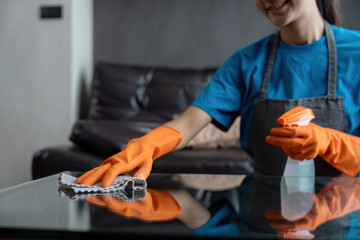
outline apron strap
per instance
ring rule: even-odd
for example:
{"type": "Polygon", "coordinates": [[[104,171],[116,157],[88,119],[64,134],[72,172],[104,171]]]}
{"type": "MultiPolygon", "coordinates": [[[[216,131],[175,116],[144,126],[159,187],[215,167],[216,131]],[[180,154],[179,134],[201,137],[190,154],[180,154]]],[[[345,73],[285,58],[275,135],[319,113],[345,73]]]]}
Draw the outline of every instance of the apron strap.
{"type": "Polygon", "coordinates": [[[327,42],[328,52],[328,62],[329,60],[328,67],[328,88],[327,95],[329,96],[333,96],[333,98],[336,94],[337,80],[337,52],[335,40],[333,32],[330,24],[325,20],[324,19],[325,30],[327,42]]]}
{"type": "Polygon", "coordinates": [[[277,50],[278,44],[280,40],[280,32],[278,32],[275,37],[273,41],[272,46],[270,51],[270,55],[268,57],[267,61],[267,65],[260,93],[260,99],[265,99],[269,81],[270,80],[273,67],[277,50]]]}
{"type": "MultiPolygon", "coordinates": [[[[330,24],[324,19],[325,32],[327,41],[328,55],[328,87],[327,96],[336,96],[337,76],[337,58],[336,45],[334,35],[330,24]]],[[[269,56],[268,56],[266,69],[264,75],[262,84],[260,92],[260,99],[265,99],[269,82],[270,80],[273,67],[275,60],[277,49],[280,39],[280,32],[278,32],[274,38],[271,48],[269,56]]]]}

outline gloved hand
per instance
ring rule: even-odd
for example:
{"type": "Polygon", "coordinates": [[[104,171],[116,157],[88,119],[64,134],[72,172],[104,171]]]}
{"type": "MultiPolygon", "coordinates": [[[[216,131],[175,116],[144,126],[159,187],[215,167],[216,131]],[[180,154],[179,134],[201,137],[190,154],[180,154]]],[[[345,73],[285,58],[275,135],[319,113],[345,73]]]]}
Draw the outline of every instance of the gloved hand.
{"type": "Polygon", "coordinates": [[[325,186],[324,186],[318,194],[303,193],[299,192],[291,194],[285,201],[289,203],[289,205],[294,205],[293,202],[298,202],[300,198],[304,201],[298,203],[299,209],[293,209],[294,217],[296,214],[296,210],[301,216],[302,206],[308,202],[313,202],[313,207],[307,215],[295,221],[287,221],[281,214],[281,209],[267,211],[265,216],[271,221],[271,226],[278,231],[279,235],[289,235],[288,233],[306,230],[312,231],[325,222],[345,215],[356,210],[360,209],[360,179],[356,178],[335,178],[325,186]],[[313,198],[315,201],[307,201],[307,198],[313,198]]]}
{"type": "Polygon", "coordinates": [[[130,141],[122,151],[105,160],[100,166],[93,169],[80,176],[76,181],[77,184],[92,185],[101,180],[102,180],[101,187],[106,187],[110,186],[116,177],[120,174],[135,172],[134,177],[139,178],[146,179],[151,172],[153,161],[161,156],[174,150],[181,141],[182,137],[181,133],[174,129],[166,126],[161,126],[152,130],[142,137],[130,141]]]}
{"type": "Polygon", "coordinates": [[[356,177],[360,170],[360,138],[332,129],[324,128],[310,122],[308,126],[289,126],[279,127],[271,129],[271,136],[267,136],[265,140],[269,143],[281,147],[285,153],[293,159],[297,160],[312,159],[319,155],[321,157],[339,171],[349,176],[356,177]]]}
{"type": "Polygon", "coordinates": [[[132,217],[147,221],[169,221],[178,217],[181,213],[181,208],[177,202],[168,192],[159,190],[151,189],[147,189],[146,196],[142,199],[135,201],[126,201],[111,195],[96,196],[92,196],[84,199],[95,205],[106,207],[110,210],[123,216],[128,217],[132,217]]]}

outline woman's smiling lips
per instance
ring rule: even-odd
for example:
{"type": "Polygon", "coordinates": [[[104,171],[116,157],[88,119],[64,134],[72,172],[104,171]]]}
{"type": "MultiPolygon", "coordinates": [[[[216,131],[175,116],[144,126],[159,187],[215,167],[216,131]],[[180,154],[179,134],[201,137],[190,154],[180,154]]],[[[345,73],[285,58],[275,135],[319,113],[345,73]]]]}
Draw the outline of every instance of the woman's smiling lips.
{"type": "Polygon", "coordinates": [[[287,4],[290,1],[288,0],[281,0],[283,1],[279,1],[273,4],[268,7],[266,7],[266,10],[270,13],[274,14],[278,13],[283,10],[283,9],[287,4]]]}

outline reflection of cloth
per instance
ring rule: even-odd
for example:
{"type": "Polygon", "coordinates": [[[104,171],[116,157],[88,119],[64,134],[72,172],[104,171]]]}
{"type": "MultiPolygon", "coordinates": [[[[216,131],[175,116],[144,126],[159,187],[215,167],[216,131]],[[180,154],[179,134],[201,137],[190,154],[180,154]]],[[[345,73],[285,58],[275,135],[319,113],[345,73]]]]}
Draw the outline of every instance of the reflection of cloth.
{"type": "Polygon", "coordinates": [[[67,174],[61,173],[59,177],[58,187],[60,192],[61,196],[65,195],[71,198],[79,200],[91,196],[102,195],[107,194],[111,194],[122,199],[127,200],[136,200],[144,197],[146,193],[146,188],[147,184],[145,180],[132,177],[128,175],[123,175],[117,176],[113,183],[110,187],[102,188],[100,186],[101,183],[99,182],[92,186],[88,186],[80,184],[76,184],[75,182],[77,178],[67,174]]]}
{"type": "Polygon", "coordinates": [[[144,198],[146,195],[147,191],[146,187],[140,190],[126,191],[120,191],[108,193],[103,193],[99,192],[93,193],[95,192],[89,193],[90,192],[84,193],[76,193],[70,189],[60,187],[58,190],[60,194],[61,197],[68,197],[75,200],[79,200],[86,199],[86,198],[99,196],[100,197],[106,195],[110,195],[116,198],[126,201],[135,201],[144,198]]]}

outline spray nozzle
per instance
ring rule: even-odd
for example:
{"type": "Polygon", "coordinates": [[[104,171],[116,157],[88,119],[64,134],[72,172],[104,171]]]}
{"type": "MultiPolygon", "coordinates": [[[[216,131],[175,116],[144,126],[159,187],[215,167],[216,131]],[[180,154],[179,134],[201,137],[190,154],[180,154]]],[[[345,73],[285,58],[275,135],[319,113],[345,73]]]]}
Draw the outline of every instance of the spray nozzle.
{"type": "Polygon", "coordinates": [[[285,113],[281,116],[278,118],[277,122],[278,124],[283,126],[290,125],[297,125],[301,126],[308,125],[311,120],[315,118],[315,117],[311,109],[300,106],[298,106],[285,113]]]}

